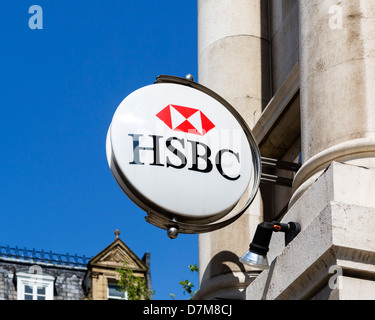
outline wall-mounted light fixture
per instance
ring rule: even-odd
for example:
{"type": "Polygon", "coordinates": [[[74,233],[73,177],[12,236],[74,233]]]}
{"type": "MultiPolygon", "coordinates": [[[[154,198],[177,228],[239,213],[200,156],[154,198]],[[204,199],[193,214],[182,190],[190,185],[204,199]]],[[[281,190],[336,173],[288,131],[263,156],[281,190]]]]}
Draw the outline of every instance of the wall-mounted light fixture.
{"type": "Polygon", "coordinates": [[[244,254],[239,260],[243,263],[257,268],[263,270],[269,268],[269,262],[268,264],[267,254],[269,250],[269,246],[270,242],[273,232],[285,232],[285,245],[288,245],[297,235],[301,229],[300,224],[295,222],[290,222],[286,224],[277,222],[263,222],[259,224],[255,233],[253,240],[250,245],[249,251],[244,254]]]}

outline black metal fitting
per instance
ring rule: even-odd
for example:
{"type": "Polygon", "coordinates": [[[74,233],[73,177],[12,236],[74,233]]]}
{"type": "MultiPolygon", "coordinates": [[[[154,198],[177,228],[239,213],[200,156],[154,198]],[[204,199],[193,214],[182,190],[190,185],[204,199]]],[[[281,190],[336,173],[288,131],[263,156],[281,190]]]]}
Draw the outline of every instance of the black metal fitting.
{"type": "Polygon", "coordinates": [[[250,245],[250,251],[251,251],[260,255],[266,255],[269,250],[269,246],[270,242],[273,232],[285,232],[285,244],[286,246],[297,236],[301,229],[300,224],[295,222],[290,222],[287,224],[276,222],[263,222],[258,225],[252,241],[250,245]]]}

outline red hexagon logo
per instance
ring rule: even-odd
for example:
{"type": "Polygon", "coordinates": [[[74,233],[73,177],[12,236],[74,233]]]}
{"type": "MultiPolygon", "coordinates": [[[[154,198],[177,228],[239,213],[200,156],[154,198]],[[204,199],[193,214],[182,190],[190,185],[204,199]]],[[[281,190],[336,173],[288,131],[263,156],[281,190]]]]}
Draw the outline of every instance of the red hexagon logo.
{"type": "Polygon", "coordinates": [[[206,117],[206,116],[203,112],[198,109],[170,104],[156,115],[159,119],[163,121],[168,127],[174,131],[179,131],[198,135],[202,136],[206,134],[216,126],[206,117]]]}

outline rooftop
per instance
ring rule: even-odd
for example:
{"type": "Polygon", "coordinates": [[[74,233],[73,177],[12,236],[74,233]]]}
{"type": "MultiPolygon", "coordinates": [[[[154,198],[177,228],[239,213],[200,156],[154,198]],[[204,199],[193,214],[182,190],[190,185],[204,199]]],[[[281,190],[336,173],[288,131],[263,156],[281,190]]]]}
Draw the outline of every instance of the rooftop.
{"type": "Polygon", "coordinates": [[[0,246],[0,258],[4,258],[22,260],[26,262],[44,263],[62,266],[84,267],[86,268],[90,258],[85,256],[72,255],[68,253],[64,254],[59,253],[55,253],[51,251],[46,251],[42,250],[40,251],[33,249],[32,250],[25,248],[18,248],[17,246],[13,248],[9,246],[0,246]]]}

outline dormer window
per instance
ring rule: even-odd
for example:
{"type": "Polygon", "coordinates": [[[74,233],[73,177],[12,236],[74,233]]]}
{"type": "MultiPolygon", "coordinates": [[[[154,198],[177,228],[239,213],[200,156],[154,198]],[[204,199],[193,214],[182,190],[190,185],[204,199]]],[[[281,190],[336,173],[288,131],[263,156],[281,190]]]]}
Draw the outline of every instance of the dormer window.
{"type": "Polygon", "coordinates": [[[53,276],[45,274],[35,274],[27,272],[19,272],[16,274],[17,280],[17,300],[54,300],[54,282],[55,278],[53,276]]]}

